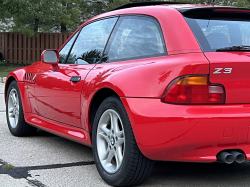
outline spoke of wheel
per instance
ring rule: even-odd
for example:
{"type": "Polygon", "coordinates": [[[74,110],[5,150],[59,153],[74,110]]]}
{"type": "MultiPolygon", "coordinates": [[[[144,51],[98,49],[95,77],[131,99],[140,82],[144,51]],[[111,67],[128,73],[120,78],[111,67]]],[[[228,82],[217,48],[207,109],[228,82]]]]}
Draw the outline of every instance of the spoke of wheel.
{"type": "Polygon", "coordinates": [[[15,118],[13,117],[15,117],[14,112],[14,107],[10,107],[12,108],[9,108],[9,117],[15,118]]]}
{"type": "Polygon", "coordinates": [[[109,151],[108,154],[108,156],[106,160],[106,164],[111,164],[111,161],[114,156],[114,153],[111,151],[109,151]]]}
{"type": "Polygon", "coordinates": [[[16,124],[16,118],[17,117],[13,116],[13,120],[14,122],[13,126],[17,125],[16,124]]]}
{"type": "Polygon", "coordinates": [[[117,144],[120,146],[123,144],[124,144],[124,138],[118,138],[117,144]]]}
{"type": "Polygon", "coordinates": [[[109,136],[111,132],[110,131],[106,126],[107,125],[101,125],[100,129],[108,136],[109,136]]]}
{"type": "Polygon", "coordinates": [[[120,161],[117,154],[115,154],[116,166],[117,169],[120,165],[120,161]]]}
{"type": "Polygon", "coordinates": [[[110,143],[110,141],[108,137],[104,132],[100,132],[99,135],[108,143],[110,143]]]}
{"type": "Polygon", "coordinates": [[[18,96],[15,95],[16,101],[16,103],[19,107],[19,101],[18,96]]]}
{"type": "Polygon", "coordinates": [[[123,131],[119,131],[115,133],[117,137],[124,137],[124,131],[122,130],[123,131]]]}
{"type": "Polygon", "coordinates": [[[123,157],[121,151],[120,152],[118,148],[115,155],[115,157],[117,166],[115,167],[119,167],[122,161],[123,157]]]}
{"type": "Polygon", "coordinates": [[[10,113],[9,116],[9,117],[14,118],[15,117],[14,113],[10,113]]]}
{"type": "Polygon", "coordinates": [[[101,161],[103,161],[107,159],[109,151],[108,149],[108,147],[106,151],[102,156],[101,161]]]}
{"type": "Polygon", "coordinates": [[[17,102],[16,92],[14,92],[13,95],[15,102],[17,102]]]}
{"type": "Polygon", "coordinates": [[[118,127],[118,118],[117,117],[114,113],[110,113],[111,125],[111,131],[112,129],[115,133],[118,132],[119,128],[118,127]]]}
{"type": "Polygon", "coordinates": [[[15,101],[16,102],[14,98],[14,94],[12,93],[10,97],[11,97],[13,104],[14,105],[15,105],[15,101]]]}
{"type": "Polygon", "coordinates": [[[19,122],[18,121],[18,115],[16,113],[15,118],[15,123],[19,122]]]}
{"type": "Polygon", "coordinates": [[[9,120],[12,126],[13,122],[15,125],[15,119],[16,118],[12,117],[10,118],[9,119],[9,120]]]}
{"type": "Polygon", "coordinates": [[[14,107],[10,107],[12,108],[9,108],[9,113],[13,113],[14,107]]]}

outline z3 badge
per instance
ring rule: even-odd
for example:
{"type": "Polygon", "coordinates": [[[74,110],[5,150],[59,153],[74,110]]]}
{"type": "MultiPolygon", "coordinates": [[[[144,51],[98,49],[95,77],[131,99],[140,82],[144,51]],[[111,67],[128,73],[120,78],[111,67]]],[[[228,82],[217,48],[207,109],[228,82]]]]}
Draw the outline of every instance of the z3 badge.
{"type": "Polygon", "coordinates": [[[232,68],[215,68],[213,74],[219,74],[223,73],[226,74],[230,74],[232,72],[232,68]]]}

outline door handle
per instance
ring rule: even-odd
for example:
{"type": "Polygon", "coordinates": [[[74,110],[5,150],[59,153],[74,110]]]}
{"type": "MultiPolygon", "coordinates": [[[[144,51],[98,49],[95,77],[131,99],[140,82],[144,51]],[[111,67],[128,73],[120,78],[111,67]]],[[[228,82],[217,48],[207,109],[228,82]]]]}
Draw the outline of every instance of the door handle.
{"type": "Polygon", "coordinates": [[[70,79],[70,81],[75,82],[80,82],[81,80],[81,76],[72,76],[70,79]]]}

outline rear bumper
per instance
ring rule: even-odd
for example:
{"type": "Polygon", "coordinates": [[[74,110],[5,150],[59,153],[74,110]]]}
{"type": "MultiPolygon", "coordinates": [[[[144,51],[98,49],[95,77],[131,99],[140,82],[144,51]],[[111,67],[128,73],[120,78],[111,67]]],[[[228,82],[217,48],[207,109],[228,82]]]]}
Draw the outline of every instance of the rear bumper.
{"type": "Polygon", "coordinates": [[[195,162],[212,162],[216,161],[216,154],[222,150],[231,149],[240,149],[246,154],[247,160],[250,160],[250,139],[249,135],[250,123],[250,105],[205,105],[201,106],[195,105],[174,105],[163,103],[158,99],[136,98],[121,98],[124,105],[129,116],[137,143],[142,153],[147,157],[154,160],[180,161],[195,162]]]}

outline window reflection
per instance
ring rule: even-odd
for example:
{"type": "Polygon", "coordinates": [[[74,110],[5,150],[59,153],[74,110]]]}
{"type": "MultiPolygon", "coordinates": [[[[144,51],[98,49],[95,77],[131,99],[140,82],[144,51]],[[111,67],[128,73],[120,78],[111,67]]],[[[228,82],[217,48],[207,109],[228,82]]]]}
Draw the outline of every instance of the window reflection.
{"type": "MultiPolygon", "coordinates": [[[[199,19],[194,20],[196,21],[198,25],[206,39],[211,49],[214,50],[221,48],[236,46],[245,45],[249,46],[250,44],[250,22],[248,21],[226,20],[217,20],[199,19]]],[[[202,48],[206,48],[204,41],[203,43],[199,37],[198,38],[202,46],[205,46],[202,48]]],[[[196,33],[197,31],[193,29],[196,33]]]]}
{"type": "Polygon", "coordinates": [[[117,18],[111,18],[107,19],[101,20],[90,24],[84,27],[83,28],[76,41],[71,51],[67,60],[67,64],[92,64],[99,63],[101,59],[103,51],[109,36],[117,20],[117,18]]]}
{"type": "Polygon", "coordinates": [[[79,31],[75,33],[75,34],[60,51],[59,53],[60,57],[59,63],[65,63],[67,57],[70,49],[72,45],[75,40],[76,36],[77,36],[79,31]]]}
{"type": "Polygon", "coordinates": [[[121,18],[120,24],[115,32],[115,36],[113,36],[110,46],[107,47],[106,53],[108,62],[130,59],[134,59],[166,55],[166,52],[161,30],[157,21],[152,18],[148,17],[136,16],[130,16],[121,18]]]}

